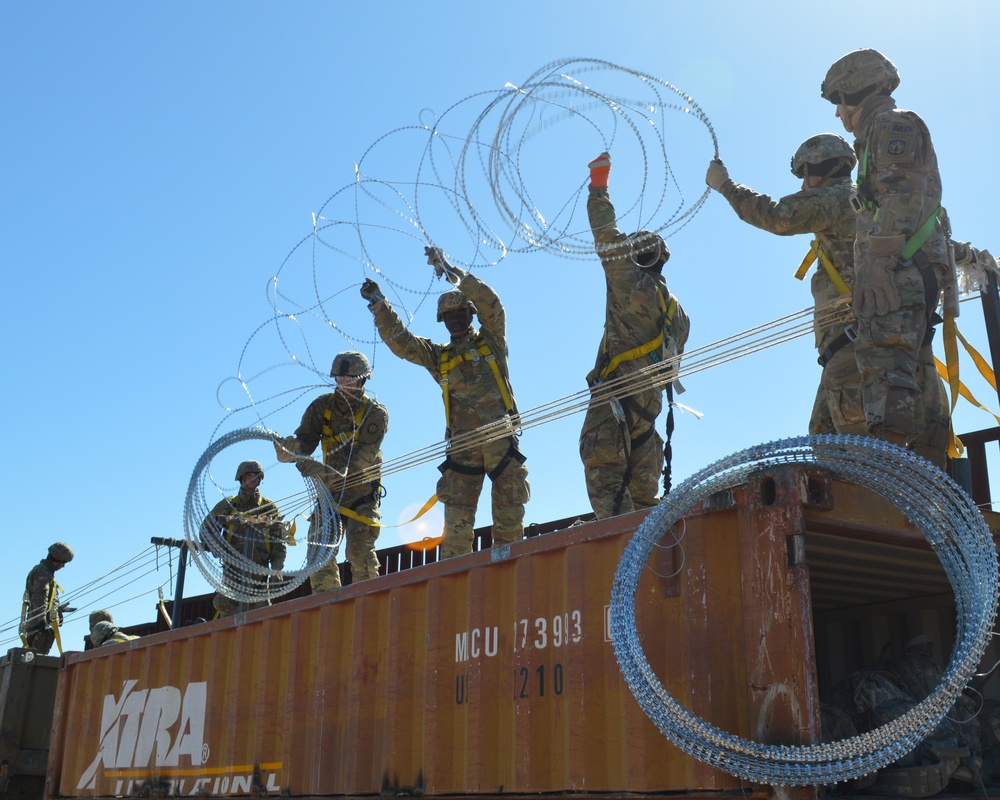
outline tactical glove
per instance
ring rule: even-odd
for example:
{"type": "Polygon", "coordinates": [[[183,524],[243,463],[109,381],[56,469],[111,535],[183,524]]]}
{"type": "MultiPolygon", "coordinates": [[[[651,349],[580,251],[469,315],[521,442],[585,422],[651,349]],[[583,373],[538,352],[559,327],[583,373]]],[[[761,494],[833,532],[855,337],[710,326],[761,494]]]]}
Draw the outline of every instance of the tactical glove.
{"type": "Polygon", "coordinates": [[[321,475],[325,472],[325,468],[323,464],[313,459],[301,459],[296,465],[297,468],[304,477],[308,477],[316,475],[321,475]]]}
{"type": "Polygon", "coordinates": [[[425,247],[424,251],[427,258],[427,263],[435,267],[435,274],[438,278],[445,276],[448,281],[456,286],[466,275],[465,271],[450,264],[441,248],[437,247],[425,247]]]}
{"type": "Polygon", "coordinates": [[[611,165],[611,158],[609,153],[606,151],[595,159],[588,163],[588,167],[590,171],[590,187],[608,188],[609,183],[609,176],[611,165]]]}
{"type": "Polygon", "coordinates": [[[869,240],[867,257],[855,265],[855,283],[853,293],[853,306],[855,314],[858,318],[867,321],[874,317],[893,313],[900,308],[900,300],[893,273],[898,261],[899,255],[905,242],[905,237],[901,235],[893,236],[872,236],[869,240]]]}
{"type": "Polygon", "coordinates": [[[277,459],[280,463],[293,463],[297,460],[294,456],[300,452],[300,443],[295,436],[288,436],[274,443],[277,459]]]}
{"type": "Polygon", "coordinates": [[[384,301],[385,297],[380,288],[379,284],[370,278],[367,278],[361,288],[360,293],[363,298],[372,304],[384,301]]]}
{"type": "Polygon", "coordinates": [[[706,182],[709,187],[716,191],[721,191],[723,186],[731,180],[727,168],[721,160],[713,159],[709,165],[706,174],[706,182]]]}

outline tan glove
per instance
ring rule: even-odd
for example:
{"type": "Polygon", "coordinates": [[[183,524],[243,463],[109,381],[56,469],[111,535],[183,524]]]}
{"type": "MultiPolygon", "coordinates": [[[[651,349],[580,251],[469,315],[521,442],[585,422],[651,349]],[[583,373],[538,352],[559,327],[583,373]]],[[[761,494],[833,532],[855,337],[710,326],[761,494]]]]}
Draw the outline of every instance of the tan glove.
{"type": "Polygon", "coordinates": [[[425,254],[427,257],[427,263],[435,267],[435,275],[439,278],[443,276],[454,285],[460,283],[467,273],[463,270],[450,264],[442,248],[429,246],[424,248],[425,254]]]}
{"type": "Polygon", "coordinates": [[[294,463],[297,459],[294,457],[299,454],[301,448],[301,444],[297,438],[293,436],[288,436],[274,443],[275,450],[278,461],[282,463],[294,463]]]}
{"type": "Polygon", "coordinates": [[[724,184],[731,180],[727,169],[722,160],[713,159],[708,166],[706,174],[706,182],[709,187],[716,191],[721,191],[724,184]]]}
{"type": "Polygon", "coordinates": [[[856,315],[859,319],[867,321],[874,317],[892,313],[900,308],[900,300],[893,273],[906,238],[900,234],[895,236],[874,236],[869,239],[868,258],[855,265],[855,282],[853,292],[853,307],[856,315]]]}

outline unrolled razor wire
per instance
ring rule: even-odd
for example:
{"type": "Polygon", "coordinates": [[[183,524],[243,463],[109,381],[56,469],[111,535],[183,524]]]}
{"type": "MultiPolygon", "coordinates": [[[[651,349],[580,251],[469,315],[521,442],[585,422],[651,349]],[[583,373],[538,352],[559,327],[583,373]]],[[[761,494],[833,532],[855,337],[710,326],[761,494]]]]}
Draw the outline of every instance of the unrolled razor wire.
{"type": "Polygon", "coordinates": [[[731,775],[762,784],[803,786],[832,784],[870,774],[900,758],[922,741],[944,717],[973,675],[989,641],[996,614],[998,587],[997,558],[990,529],[970,498],[951,478],[920,456],[873,437],[824,435],[787,439],[746,449],[702,469],[671,492],[649,515],[631,539],[619,563],[612,591],[611,626],[614,648],[622,673],[641,707],[657,728],[684,752],[731,775]],[[674,524],[710,496],[744,483],[752,472],[787,464],[804,464],[828,469],[834,476],[869,489],[894,505],[922,534],[938,556],[955,594],[958,626],[949,663],[933,693],[900,717],[871,731],[844,740],[805,746],[776,745],[751,741],[722,730],[694,714],[666,690],[645,655],[636,622],[635,606],[638,583],[654,546],[674,524]]]}

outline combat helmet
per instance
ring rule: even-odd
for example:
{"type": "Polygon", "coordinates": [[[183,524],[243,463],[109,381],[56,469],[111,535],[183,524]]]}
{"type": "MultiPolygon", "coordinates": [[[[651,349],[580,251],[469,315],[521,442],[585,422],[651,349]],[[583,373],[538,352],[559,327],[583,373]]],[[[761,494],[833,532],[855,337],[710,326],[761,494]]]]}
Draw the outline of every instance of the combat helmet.
{"type": "Polygon", "coordinates": [[[891,94],[900,83],[898,72],[894,64],[878,51],[871,49],[859,49],[847,54],[836,61],[829,69],[821,87],[821,95],[831,103],[852,106],[859,104],[864,98],[876,91],[891,94]]]}
{"type": "Polygon", "coordinates": [[[475,307],[471,300],[463,293],[460,290],[452,289],[441,294],[438,299],[437,318],[437,322],[443,322],[445,313],[451,311],[466,309],[471,315],[476,313],[475,307]]]}
{"type": "Polygon", "coordinates": [[[811,167],[818,167],[818,170],[810,170],[810,174],[826,174],[840,166],[837,162],[843,162],[843,166],[851,170],[857,164],[857,159],[853,149],[843,137],[833,133],[823,133],[809,138],[800,145],[791,159],[791,172],[800,179],[805,177],[807,165],[811,167]]]}
{"type": "Polygon", "coordinates": [[[112,622],[104,621],[100,621],[94,626],[90,635],[91,641],[95,647],[99,647],[113,635],[118,629],[112,622]]]}
{"type": "Polygon", "coordinates": [[[640,230],[628,236],[630,251],[630,259],[639,267],[645,269],[653,269],[660,268],[670,259],[670,251],[664,239],[656,231],[640,230]]]}
{"type": "Polygon", "coordinates": [[[334,359],[331,368],[330,377],[346,376],[348,377],[367,378],[371,376],[371,366],[366,356],[358,351],[345,351],[338,354],[334,359]]]}
{"type": "Polygon", "coordinates": [[[48,559],[67,563],[73,560],[74,554],[71,548],[66,544],[62,542],[56,542],[48,547],[48,559]]]}
{"type": "Polygon", "coordinates": [[[259,472],[261,475],[261,480],[263,480],[264,474],[264,469],[261,463],[255,460],[249,460],[240,463],[237,469],[235,480],[240,481],[245,474],[259,472]]]}

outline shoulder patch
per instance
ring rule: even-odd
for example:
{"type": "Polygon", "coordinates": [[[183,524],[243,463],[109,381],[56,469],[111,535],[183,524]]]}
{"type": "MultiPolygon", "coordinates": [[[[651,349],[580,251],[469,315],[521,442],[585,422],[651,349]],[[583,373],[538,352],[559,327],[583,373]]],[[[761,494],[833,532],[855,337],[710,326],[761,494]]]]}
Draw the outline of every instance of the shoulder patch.
{"type": "Polygon", "coordinates": [[[912,125],[896,122],[891,125],[891,132],[896,133],[913,134],[914,128],[912,125]]]}
{"type": "Polygon", "coordinates": [[[369,422],[367,426],[367,432],[370,434],[376,434],[379,430],[379,426],[373,422],[369,422]]]}
{"type": "Polygon", "coordinates": [[[903,138],[894,138],[889,140],[886,150],[888,154],[896,157],[904,155],[906,153],[909,143],[909,139],[903,138]]]}

